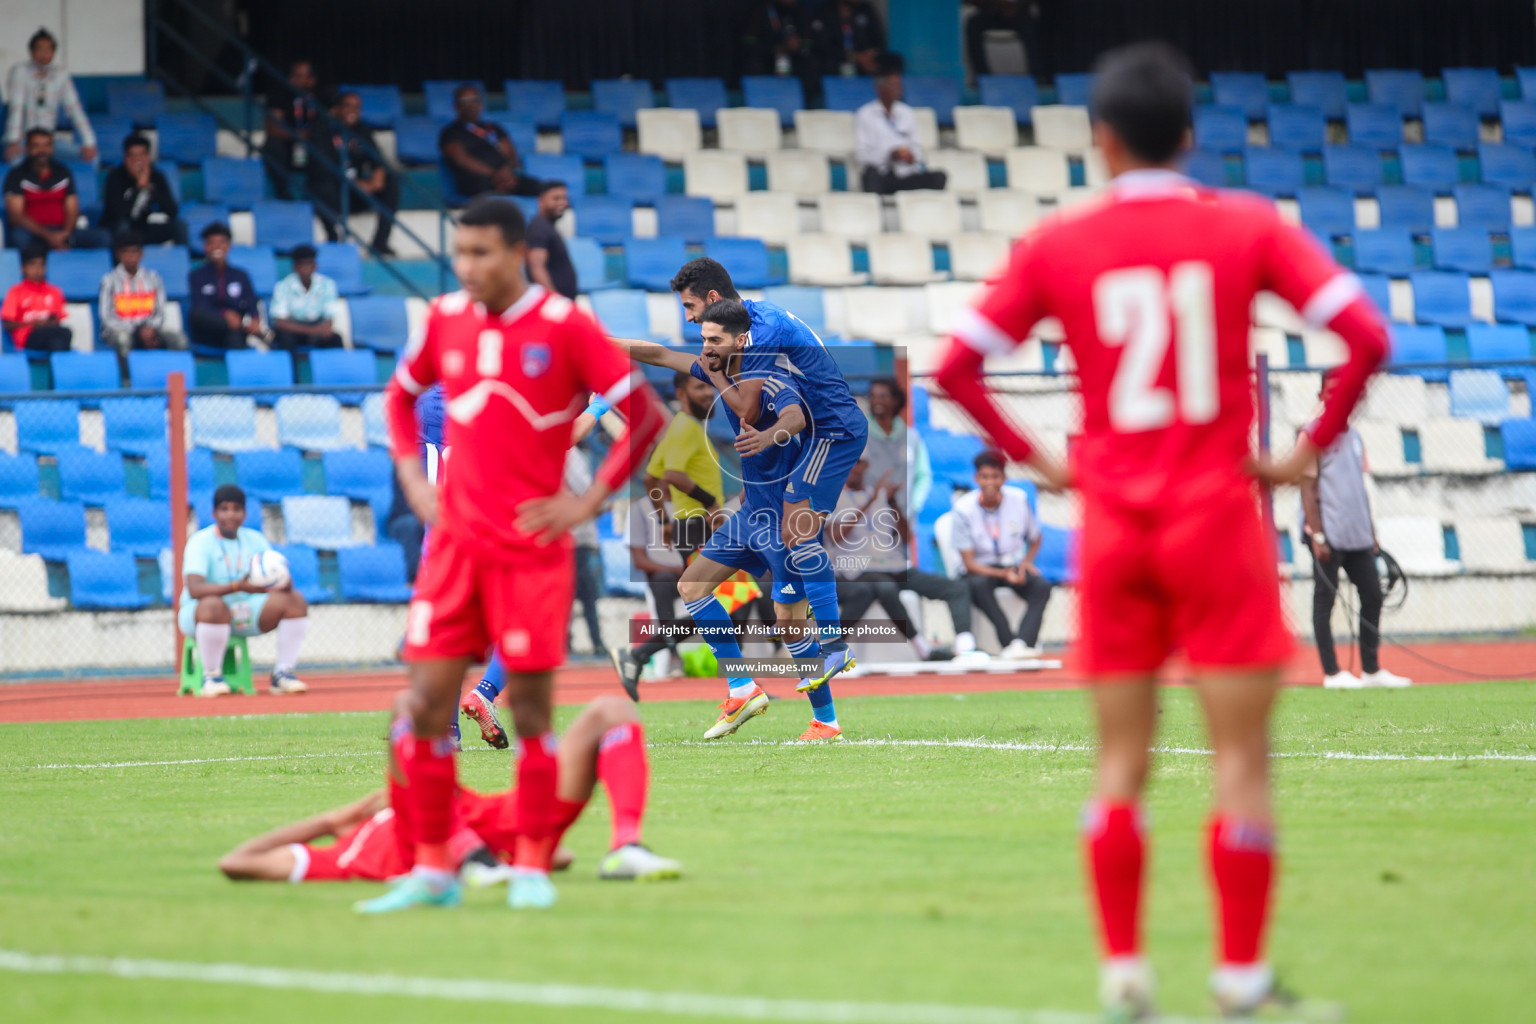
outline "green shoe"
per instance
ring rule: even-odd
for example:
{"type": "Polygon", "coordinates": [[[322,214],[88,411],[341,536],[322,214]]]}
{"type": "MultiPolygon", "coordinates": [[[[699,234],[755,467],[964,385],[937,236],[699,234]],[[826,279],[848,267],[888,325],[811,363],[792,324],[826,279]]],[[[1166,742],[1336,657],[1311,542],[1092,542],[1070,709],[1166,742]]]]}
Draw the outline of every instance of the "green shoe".
{"type": "Polygon", "coordinates": [[[383,914],[420,907],[438,907],[449,908],[458,907],[462,902],[462,887],[458,879],[450,876],[446,882],[437,882],[412,872],[381,896],[354,904],[354,911],[364,914],[383,914]]]}
{"type": "Polygon", "coordinates": [[[805,693],[816,689],[824,685],[835,676],[856,667],[857,663],[851,649],[845,648],[838,651],[826,654],[823,673],[819,676],[802,679],[797,686],[797,692],[805,693]]]}
{"type": "Polygon", "coordinates": [[[558,894],[547,873],[536,871],[520,870],[514,869],[508,891],[508,906],[512,909],[548,909],[558,901],[558,894]]]}

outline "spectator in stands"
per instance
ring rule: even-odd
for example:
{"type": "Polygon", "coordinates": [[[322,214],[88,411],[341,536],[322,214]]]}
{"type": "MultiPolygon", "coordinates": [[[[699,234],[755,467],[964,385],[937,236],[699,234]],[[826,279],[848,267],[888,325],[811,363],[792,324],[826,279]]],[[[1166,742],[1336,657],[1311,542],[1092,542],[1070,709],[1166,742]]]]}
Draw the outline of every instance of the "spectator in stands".
{"type": "Polygon", "coordinates": [[[140,134],[127,136],[122,145],[123,162],[107,173],[103,190],[104,208],[101,225],[115,237],[125,231],[133,231],[149,244],[185,244],[187,240],[186,225],[178,219],[179,206],[167,177],[153,164],[149,140],[140,134]]]}
{"type": "Polygon", "coordinates": [[[922,509],[932,485],[932,470],[926,447],[917,431],[909,429],[902,415],[907,405],[906,391],[894,377],[874,379],[870,385],[868,404],[869,434],[864,456],[869,461],[868,474],[876,480],[885,475],[903,482],[902,512],[910,517],[915,509],[922,509]]]}
{"type": "Polygon", "coordinates": [[[185,349],[186,341],[180,334],[165,329],[166,292],[159,272],[142,266],[143,240],[136,234],[128,232],[119,236],[114,245],[115,267],[101,281],[98,306],[101,339],[116,350],[125,366],[128,353],[134,349],[185,349]]]}
{"type": "Polygon", "coordinates": [[[61,323],[67,316],[63,291],[46,280],[48,247],[35,243],[22,252],[22,280],[9,289],[0,305],[0,320],[16,348],[42,352],[67,351],[71,348],[72,332],[61,323]]]}
{"type": "MultiPolygon", "coordinates": [[[[647,583],[655,610],[655,619],[661,628],[657,635],[633,647],[632,654],[642,672],[653,656],[664,650],[671,650],[676,656],[678,642],[690,632],[690,620],[685,611],[680,614],[678,583],[684,567],[683,557],[671,546],[664,524],[670,520],[670,509],[665,507],[659,514],[646,499],[636,498],[630,502],[626,534],[629,546],[633,571],[647,583]]],[[[620,649],[614,652],[616,657],[622,655],[620,649]]]]}
{"type": "Polygon", "coordinates": [[[314,97],[318,81],[309,59],[296,59],[289,64],[287,83],[281,83],[268,94],[263,157],[276,196],[281,199],[292,199],[291,175],[306,170],[309,162],[307,148],[311,129],[319,117],[320,109],[314,97]]]}
{"type": "Polygon", "coordinates": [[[543,182],[539,196],[537,214],[529,221],[526,238],[528,250],[527,266],[530,279],[552,292],[574,300],[577,295],[577,275],[564,241],[554,226],[570,207],[568,188],[563,182],[548,180],[543,182]]]}
{"type": "MultiPolygon", "coordinates": [[[[598,533],[595,520],[589,519],[575,526],[571,531],[575,544],[576,581],[574,606],[580,606],[594,654],[604,654],[607,649],[603,641],[597,601],[602,593],[602,572],[598,533]]],[[[578,446],[568,449],[563,481],[565,488],[575,494],[583,493],[593,480],[586,454],[578,446]]],[[[568,627],[567,648],[571,647],[568,627]]]]}
{"type": "MultiPolygon", "coordinates": [[[[371,128],[361,120],[361,100],[356,92],[342,91],[331,111],[333,120],[313,126],[310,131],[310,146],[328,159],[325,163],[340,166],[354,193],[349,197],[349,213],[368,212],[374,208],[364,196],[374,199],[386,211],[379,215],[370,246],[381,256],[394,256],[389,241],[400,200],[400,180],[384,160],[371,128]]],[[[310,163],[307,186],[310,196],[320,205],[317,209],[330,242],[340,239],[336,218],[329,212],[341,210],[340,180],[330,167],[317,160],[310,163]]]]}
{"type": "Polygon", "coordinates": [[[105,231],[95,228],[77,229],[80,209],[73,173],[67,165],[55,159],[52,132],[34,127],[26,135],[27,157],[10,169],[4,180],[8,245],[22,250],[35,240],[56,251],[73,247],[98,248],[107,245],[110,240],[105,231]]]}
{"type": "Polygon", "coordinates": [[[958,498],[953,505],[954,545],[962,558],[972,600],[993,625],[1005,658],[1026,658],[1038,656],[1038,637],[1052,586],[1033,564],[1042,542],[1042,532],[1023,490],[1006,486],[1003,455],[991,450],[980,453],[974,460],[976,489],[958,498]],[[1026,607],[1017,631],[1011,629],[994,593],[1000,587],[1010,588],[1024,599],[1026,607]]]}
{"type": "Polygon", "coordinates": [[[97,154],[96,139],[71,77],[64,67],[54,62],[58,42],[47,29],[39,28],[29,40],[30,60],[18,63],[11,68],[7,78],[5,97],[8,107],[4,136],[5,157],[6,163],[14,163],[21,155],[24,137],[33,129],[45,130],[51,137],[58,125],[58,110],[62,108],[78,134],[80,157],[87,161],[94,161],[97,154]]]}
{"type": "Polygon", "coordinates": [[[747,73],[789,75],[800,78],[806,98],[819,95],[825,44],[826,23],[797,0],[766,0],[751,18],[743,40],[747,73]]]}
{"type": "Polygon", "coordinates": [[[1014,32],[1017,36],[1026,53],[1026,72],[1038,79],[1049,77],[1049,72],[1044,68],[1043,55],[1040,51],[1038,23],[1044,5],[1030,0],[965,0],[974,11],[965,24],[965,47],[972,75],[993,73],[987,54],[985,38],[989,31],[1014,32]]]}
{"type": "Polygon", "coordinates": [[[333,324],[339,312],[340,296],[334,280],[316,271],[317,251],[310,245],[300,244],[291,251],[292,272],[277,283],[270,302],[269,313],[273,334],[272,347],[290,351],[296,348],[335,348],[343,346],[342,338],[334,331],[333,324]]]}
{"type": "Polygon", "coordinates": [[[397,474],[391,473],[393,496],[385,530],[391,540],[400,545],[404,554],[409,582],[415,582],[419,568],[425,529],[421,521],[411,509],[400,487],[397,474]]]}
{"type": "Polygon", "coordinates": [[[252,340],[265,345],[270,335],[263,323],[259,300],[248,273],[228,263],[231,240],[230,229],[220,221],[207,224],[201,235],[206,259],[189,273],[190,308],[186,319],[192,343],[213,348],[240,349],[248,347],[252,340]]]}
{"type": "Polygon", "coordinates": [[[885,53],[886,37],[882,19],[874,5],[866,0],[837,0],[835,12],[828,22],[824,37],[828,45],[824,62],[824,73],[849,76],[878,74],[881,54],[885,53]]]}
{"type": "MultiPolygon", "coordinates": [[[[1305,473],[1299,485],[1307,541],[1313,557],[1313,625],[1326,688],[1404,687],[1411,681],[1379,667],[1380,622],[1383,600],[1376,560],[1379,551],[1365,478],[1366,468],[1363,440],[1357,431],[1348,427],[1305,473]],[[1359,647],[1362,677],[1341,669],[1336,654],[1330,620],[1338,590],[1341,565],[1356,590],[1359,603],[1359,647]]],[[[1335,386],[1338,372],[1331,370],[1323,374],[1321,397],[1326,402],[1335,386]]]]}
{"type": "Polygon", "coordinates": [[[483,118],[483,98],[478,87],[466,83],[457,89],[454,96],[457,118],[442,129],[439,138],[440,150],[447,164],[456,192],[467,199],[487,193],[538,196],[542,182],[519,174],[520,157],[510,139],[500,125],[483,118]]]}
{"type": "Polygon", "coordinates": [[[881,57],[875,84],[877,98],[858,108],[855,121],[856,157],[861,168],[863,191],[884,194],[910,189],[943,189],[948,179],[944,171],[927,171],[924,162],[925,154],[918,136],[916,120],[912,108],[901,101],[903,60],[899,54],[887,53],[881,57]]]}

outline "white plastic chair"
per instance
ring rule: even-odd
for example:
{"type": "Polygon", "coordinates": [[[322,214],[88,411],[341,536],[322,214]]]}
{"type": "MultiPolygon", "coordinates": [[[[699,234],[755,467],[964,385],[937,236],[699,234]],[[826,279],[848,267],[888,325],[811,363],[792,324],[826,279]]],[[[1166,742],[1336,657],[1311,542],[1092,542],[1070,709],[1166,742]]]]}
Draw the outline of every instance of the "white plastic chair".
{"type": "Polygon", "coordinates": [[[1066,156],[1060,152],[1039,146],[1014,148],[1004,156],[1009,189],[1019,189],[1038,195],[1055,195],[1070,188],[1070,172],[1066,156]]]}
{"type": "Polygon", "coordinates": [[[723,108],[717,111],[717,123],[719,148],[752,156],[763,156],[782,148],[782,135],[779,115],[776,110],[760,108],[743,107],[739,108],[723,108]]]}
{"type": "Polygon", "coordinates": [[[737,198],[735,208],[738,236],[759,238],[770,243],[784,243],[798,235],[800,211],[797,196],[785,192],[768,191],[764,192],[748,192],[737,198]]]}
{"type": "Polygon", "coordinates": [[[1087,107],[1061,105],[1035,106],[1031,112],[1036,145],[1073,153],[1081,153],[1089,149],[1092,143],[1090,122],[1087,107]]]}
{"type": "Polygon", "coordinates": [[[1010,250],[1011,242],[1009,236],[990,232],[970,232],[954,236],[949,243],[951,272],[958,281],[984,281],[1001,270],[1010,250]]]}
{"type": "Polygon", "coordinates": [[[1458,567],[1456,563],[1445,558],[1443,525],[1438,518],[1427,516],[1382,516],[1376,521],[1376,534],[1379,545],[1393,556],[1405,573],[1411,576],[1441,576],[1454,574],[1458,567]]]}
{"type": "Polygon", "coordinates": [[[827,287],[863,284],[869,279],[867,274],[853,271],[852,252],[848,240],[842,237],[824,234],[803,234],[789,238],[786,245],[789,276],[792,283],[827,287]]]}
{"type": "Polygon", "coordinates": [[[926,162],[929,169],[944,171],[947,177],[946,190],[964,197],[975,197],[989,188],[989,176],[985,157],[980,153],[954,149],[939,149],[928,153],[926,162]]]}
{"type": "Polygon", "coordinates": [[[924,289],[928,320],[927,329],[937,336],[943,337],[952,333],[961,314],[972,306],[982,289],[977,283],[966,281],[927,284],[924,289]]]}
{"type": "Polygon", "coordinates": [[[685,108],[650,108],[637,111],[638,150],[642,153],[657,155],[668,161],[677,162],[683,160],[687,154],[700,150],[702,146],[702,133],[698,111],[685,108]]]}
{"type": "Polygon", "coordinates": [[[775,192],[793,193],[806,198],[814,198],[832,191],[830,164],[825,153],[803,150],[778,150],[767,154],[765,160],[769,190],[775,192]]]}
{"type": "Polygon", "coordinates": [[[822,232],[841,236],[854,241],[865,241],[881,233],[883,228],[881,197],[868,193],[828,193],[817,198],[822,232]]]}
{"type": "Polygon", "coordinates": [[[1034,225],[1041,217],[1040,204],[1034,195],[1020,189],[988,189],[978,194],[978,211],[980,227],[983,231],[1000,233],[1011,238],[1017,238],[1034,225]]]}
{"type": "Polygon", "coordinates": [[[930,239],[943,240],[960,233],[962,229],[960,204],[957,196],[951,192],[928,190],[899,191],[895,197],[901,231],[930,239]]]}
{"type": "Polygon", "coordinates": [[[1525,557],[1524,535],[1520,521],[1512,517],[1475,517],[1457,520],[1455,526],[1461,563],[1466,571],[1507,573],[1529,571],[1532,567],[1525,557]]]}
{"type": "Polygon", "coordinates": [[[746,158],[741,154],[716,150],[698,150],[687,154],[683,159],[687,195],[703,196],[717,203],[730,204],[738,197],[748,191],[748,175],[746,158]]]}
{"type": "Polygon", "coordinates": [[[915,331],[908,317],[907,305],[900,292],[878,287],[845,288],[842,292],[845,332],[848,337],[893,342],[915,331]]]}
{"type": "Polygon", "coordinates": [[[868,250],[871,280],[878,285],[917,285],[946,280],[948,275],[934,269],[932,246],[928,239],[914,233],[894,232],[876,236],[869,241],[868,250]]]}
{"type": "Polygon", "coordinates": [[[1018,135],[1015,112],[1007,108],[978,106],[959,106],[954,110],[956,145],[963,150],[972,150],[990,156],[1001,158],[1010,150],[1018,146],[1018,135]]]}
{"type": "Polygon", "coordinates": [[[855,118],[853,112],[820,110],[797,110],[794,114],[797,148],[817,151],[844,158],[852,154],[856,146],[855,131],[855,118]]]}

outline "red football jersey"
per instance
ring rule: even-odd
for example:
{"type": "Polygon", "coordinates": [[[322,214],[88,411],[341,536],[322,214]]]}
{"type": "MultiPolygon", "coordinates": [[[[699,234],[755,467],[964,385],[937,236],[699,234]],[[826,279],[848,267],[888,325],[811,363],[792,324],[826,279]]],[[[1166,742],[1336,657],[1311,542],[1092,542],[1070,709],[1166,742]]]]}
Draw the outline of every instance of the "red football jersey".
{"type": "MultiPolygon", "coordinates": [[[[453,451],[454,470],[441,484],[440,528],[472,547],[503,559],[538,550],[544,560],[551,548],[536,549],[534,539],[516,528],[516,508],[527,500],[556,494],[560,487],[574,419],[583,411],[593,390],[617,404],[644,381],[623,353],[606,338],[594,320],[569,300],[535,285],[499,316],[492,316],[461,291],[434,300],[423,334],[404,353],[392,383],[413,397],[439,381],[444,386],[447,412],[445,442],[453,451]]],[[[401,404],[386,402],[395,457],[414,457],[418,447],[414,413],[398,414],[401,404]]],[[[569,548],[569,536],[559,542],[569,548]]]]}
{"type": "MultiPolygon", "coordinates": [[[[1255,195],[1204,188],[1171,171],[1140,171],[1120,176],[1105,196],[1046,220],[1018,243],[1005,270],[955,332],[960,341],[980,355],[1003,353],[1018,345],[1043,318],[1058,318],[1076,363],[1084,406],[1082,435],[1073,451],[1079,485],[1088,492],[1131,506],[1155,506],[1175,483],[1188,495],[1241,478],[1255,412],[1249,359],[1251,308],[1256,292],[1272,291],[1292,304],[1310,324],[1335,324],[1354,349],[1341,392],[1313,438],[1324,447],[1342,425],[1380,355],[1381,322],[1354,276],[1340,269],[1307,232],[1281,221],[1273,204],[1255,195]]],[[[959,369],[939,381],[982,418],[959,369]]],[[[1001,443],[1009,432],[985,423],[1001,443]]],[[[1009,453],[1017,459],[1028,453],[1014,445],[1009,453]]]]}

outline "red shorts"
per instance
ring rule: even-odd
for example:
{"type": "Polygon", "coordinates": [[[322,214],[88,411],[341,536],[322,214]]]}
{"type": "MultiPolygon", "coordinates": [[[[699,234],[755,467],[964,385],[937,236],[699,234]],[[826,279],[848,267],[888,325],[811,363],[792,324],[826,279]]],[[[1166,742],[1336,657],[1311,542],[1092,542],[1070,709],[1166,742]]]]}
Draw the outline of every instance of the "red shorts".
{"type": "Polygon", "coordinates": [[[297,860],[292,881],[332,881],[355,880],[382,881],[403,873],[409,869],[409,864],[402,859],[396,838],[394,812],[386,808],[339,836],[334,843],[323,846],[295,844],[293,851],[297,860]]]}
{"type": "Polygon", "coordinates": [[[574,593],[574,559],[569,545],[552,545],[515,562],[490,558],[440,529],[433,531],[431,558],[425,559],[408,612],[404,658],[411,661],[466,657],[480,660],[494,641],[509,672],[533,672],[554,669],[566,658],[567,626],[574,593]]]}
{"type": "Polygon", "coordinates": [[[1180,649],[1194,667],[1257,669],[1285,664],[1294,644],[1282,618],[1275,542],[1266,535],[1251,488],[1229,486],[1178,505],[1146,509],[1122,508],[1091,497],[1084,501],[1079,597],[1080,635],[1077,654],[1079,667],[1089,675],[1138,674],[1154,671],[1180,649]]]}

